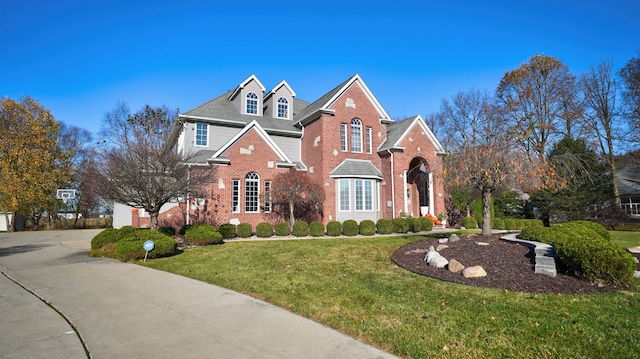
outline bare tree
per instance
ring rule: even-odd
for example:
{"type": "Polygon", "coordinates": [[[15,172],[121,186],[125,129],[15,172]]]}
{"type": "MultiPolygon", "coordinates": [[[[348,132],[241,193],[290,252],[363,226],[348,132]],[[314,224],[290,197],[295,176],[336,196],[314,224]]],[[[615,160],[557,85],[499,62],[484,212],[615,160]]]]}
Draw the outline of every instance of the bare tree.
{"type": "Polygon", "coordinates": [[[100,183],[99,190],[104,197],[118,202],[145,209],[151,217],[151,229],[158,229],[158,216],[162,206],[180,197],[186,197],[189,191],[211,179],[209,171],[203,170],[193,171],[185,163],[187,159],[181,157],[174,149],[166,146],[172,124],[176,121],[178,112],[164,107],[155,108],[148,105],[134,114],[130,114],[127,104],[123,102],[105,116],[101,133],[103,138],[99,171],[100,183]]]}
{"type": "Polygon", "coordinates": [[[619,72],[622,84],[622,97],[624,104],[624,111],[625,119],[628,121],[630,132],[627,139],[636,143],[640,142],[640,51],[637,57],[632,57],[619,72]]]}
{"type": "Polygon", "coordinates": [[[604,61],[597,65],[597,67],[591,67],[587,72],[582,74],[581,81],[586,109],[585,116],[585,120],[591,132],[594,136],[598,146],[611,172],[612,183],[615,203],[620,206],[620,198],[619,191],[616,179],[616,169],[614,149],[614,143],[618,131],[616,119],[617,115],[616,100],[617,88],[617,84],[613,76],[611,61],[604,61]]]}

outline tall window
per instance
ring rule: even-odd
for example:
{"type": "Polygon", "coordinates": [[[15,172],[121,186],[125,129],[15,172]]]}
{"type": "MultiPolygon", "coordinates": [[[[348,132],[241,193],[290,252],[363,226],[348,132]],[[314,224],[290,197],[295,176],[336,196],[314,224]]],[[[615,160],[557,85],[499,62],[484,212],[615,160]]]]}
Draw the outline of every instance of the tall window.
{"type": "Polygon", "coordinates": [[[374,201],[373,194],[373,180],[355,180],[355,209],[358,211],[369,211],[373,210],[373,205],[374,201]]]}
{"type": "Polygon", "coordinates": [[[360,120],[356,118],[351,120],[351,152],[362,152],[362,124],[360,120]]]}
{"type": "Polygon", "coordinates": [[[258,114],[258,97],[255,93],[251,92],[246,95],[246,110],[247,114],[258,114]]]}
{"type": "Polygon", "coordinates": [[[350,211],[350,181],[347,179],[340,179],[339,182],[339,211],[350,211]]]}
{"type": "Polygon", "coordinates": [[[371,152],[372,154],[372,129],[369,127],[367,127],[366,130],[366,152],[370,154],[371,152]]]}
{"type": "Polygon", "coordinates": [[[245,212],[258,212],[259,200],[259,178],[258,174],[254,172],[251,172],[246,175],[245,180],[245,212]]]}
{"type": "Polygon", "coordinates": [[[288,102],[286,98],[280,97],[277,102],[277,117],[280,118],[288,118],[288,102]]]}
{"type": "Polygon", "coordinates": [[[236,179],[232,179],[232,211],[233,213],[237,213],[240,211],[239,206],[240,181],[240,180],[236,179]]]}
{"type": "Polygon", "coordinates": [[[272,208],[271,184],[271,181],[265,181],[264,184],[264,211],[267,212],[271,212],[272,208]]]}
{"type": "Polygon", "coordinates": [[[347,124],[341,124],[340,132],[341,146],[341,150],[343,151],[347,151],[347,146],[348,148],[347,141],[347,124]]]}
{"type": "Polygon", "coordinates": [[[208,125],[203,123],[198,123],[196,124],[195,145],[198,146],[202,146],[206,147],[207,146],[208,136],[208,125]]]}

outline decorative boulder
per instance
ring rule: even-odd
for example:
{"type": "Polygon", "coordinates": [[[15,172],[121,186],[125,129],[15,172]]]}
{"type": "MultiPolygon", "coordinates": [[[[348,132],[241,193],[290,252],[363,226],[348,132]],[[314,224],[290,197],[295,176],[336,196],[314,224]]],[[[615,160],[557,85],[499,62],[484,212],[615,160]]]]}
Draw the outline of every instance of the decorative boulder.
{"type": "Polygon", "coordinates": [[[448,239],[446,238],[440,238],[439,240],[438,238],[438,243],[447,243],[448,241],[448,239]]]}
{"type": "Polygon", "coordinates": [[[459,240],[459,238],[456,234],[452,234],[448,239],[448,241],[452,243],[458,240],[459,240]]]}
{"type": "Polygon", "coordinates": [[[468,267],[463,270],[462,273],[465,278],[472,278],[483,277],[487,276],[487,274],[485,270],[480,266],[471,266],[473,267],[468,267]]]}
{"type": "Polygon", "coordinates": [[[438,252],[434,250],[431,250],[427,252],[424,259],[427,263],[433,258],[438,256],[442,256],[438,252]]]}
{"type": "Polygon", "coordinates": [[[485,242],[476,242],[474,243],[478,246],[489,246],[489,243],[485,242]]]}
{"type": "Polygon", "coordinates": [[[466,267],[458,261],[454,259],[453,259],[449,262],[448,267],[449,271],[455,273],[457,273],[461,271],[466,267]]]}
{"type": "Polygon", "coordinates": [[[442,244],[441,244],[436,247],[436,251],[438,251],[438,252],[444,249],[449,248],[449,246],[442,244]]]}
{"type": "Polygon", "coordinates": [[[449,263],[449,261],[445,258],[440,255],[439,255],[430,259],[428,262],[429,265],[436,268],[445,268],[449,263]]]}

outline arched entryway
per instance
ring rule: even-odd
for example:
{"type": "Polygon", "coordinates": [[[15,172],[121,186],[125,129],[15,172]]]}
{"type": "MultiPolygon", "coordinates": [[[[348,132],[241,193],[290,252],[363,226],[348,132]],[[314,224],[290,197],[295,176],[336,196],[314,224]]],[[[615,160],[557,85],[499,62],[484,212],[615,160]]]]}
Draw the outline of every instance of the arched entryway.
{"type": "Polygon", "coordinates": [[[414,157],[410,163],[408,169],[405,173],[405,194],[405,212],[417,216],[423,216],[427,214],[434,214],[433,189],[433,174],[427,161],[421,157],[414,157]]]}

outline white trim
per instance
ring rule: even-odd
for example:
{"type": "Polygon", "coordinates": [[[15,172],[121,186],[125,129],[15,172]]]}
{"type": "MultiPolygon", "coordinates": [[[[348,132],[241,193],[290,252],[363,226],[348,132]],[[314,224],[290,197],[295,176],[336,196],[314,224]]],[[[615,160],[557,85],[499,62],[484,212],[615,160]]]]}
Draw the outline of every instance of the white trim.
{"type": "Polygon", "coordinates": [[[380,116],[380,121],[389,121],[393,122],[390,117],[375,97],[368,87],[357,73],[330,99],[321,108],[326,109],[332,105],[353,83],[358,82],[369,100],[374,106],[378,112],[380,116]]]}
{"type": "Polygon", "coordinates": [[[445,154],[446,152],[444,148],[437,139],[433,133],[426,124],[420,115],[414,117],[410,126],[408,126],[404,133],[399,137],[397,142],[393,144],[392,148],[401,148],[399,145],[402,140],[406,137],[411,130],[412,130],[416,123],[418,123],[427,135],[428,138],[430,139],[436,150],[436,153],[441,154],[445,154]]]}
{"type": "Polygon", "coordinates": [[[287,80],[283,80],[275,86],[268,94],[267,97],[274,94],[281,88],[279,87],[286,87],[290,94],[294,97],[296,96],[296,94],[286,81],[287,80]]]}
{"type": "Polygon", "coordinates": [[[429,172],[428,175],[429,187],[428,185],[429,199],[429,213],[434,216],[437,216],[434,212],[434,199],[433,176],[433,172],[429,172]]]}
{"type": "Polygon", "coordinates": [[[254,74],[252,74],[239,85],[238,86],[230,96],[228,99],[231,100],[239,93],[241,92],[241,91],[247,84],[253,80],[255,80],[261,89],[263,93],[267,90],[254,74]]]}

